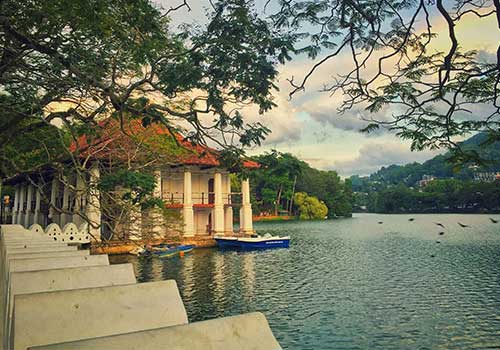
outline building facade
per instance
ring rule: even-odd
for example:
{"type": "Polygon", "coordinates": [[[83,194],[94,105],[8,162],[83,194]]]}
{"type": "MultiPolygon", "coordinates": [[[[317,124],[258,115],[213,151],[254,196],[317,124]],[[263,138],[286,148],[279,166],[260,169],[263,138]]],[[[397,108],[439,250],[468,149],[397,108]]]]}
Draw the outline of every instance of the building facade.
{"type": "MultiPolygon", "coordinates": [[[[241,183],[241,192],[232,192],[231,186],[230,172],[222,168],[180,164],[174,167],[166,167],[155,169],[156,184],[154,196],[163,200],[167,208],[178,212],[182,221],[181,234],[185,238],[199,236],[231,235],[235,234],[234,225],[234,211],[239,210],[239,233],[247,235],[254,232],[253,228],[249,181],[245,178],[241,183]]],[[[20,177],[15,186],[15,194],[12,219],[12,223],[22,225],[27,228],[34,224],[38,224],[44,227],[52,223],[58,224],[61,228],[70,222],[79,226],[85,222],[89,223],[88,228],[91,234],[96,240],[100,240],[104,234],[99,191],[91,184],[99,182],[99,168],[96,164],[89,170],[87,178],[75,176],[61,180],[54,178],[37,182],[31,178],[29,182],[23,182],[20,177]]],[[[127,238],[134,240],[142,239],[144,213],[139,209],[136,213],[131,213],[128,219],[127,238]]],[[[159,222],[156,229],[159,236],[164,232],[159,222]]]]}

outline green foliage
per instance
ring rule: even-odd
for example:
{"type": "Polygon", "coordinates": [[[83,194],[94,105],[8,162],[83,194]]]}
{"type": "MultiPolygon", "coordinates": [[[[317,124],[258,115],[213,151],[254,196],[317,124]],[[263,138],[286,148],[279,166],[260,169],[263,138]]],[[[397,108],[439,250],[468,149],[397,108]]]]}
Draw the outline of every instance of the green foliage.
{"type": "Polygon", "coordinates": [[[500,136],[500,107],[498,103],[500,92],[500,57],[495,54],[497,47],[487,47],[476,50],[465,51],[467,38],[456,31],[474,14],[474,25],[487,33],[492,18],[500,18],[500,4],[496,1],[438,0],[434,1],[368,0],[361,1],[343,0],[277,0],[266,2],[266,6],[276,9],[271,16],[277,28],[301,34],[297,44],[299,53],[308,55],[311,59],[311,67],[299,77],[290,77],[291,96],[301,93],[308,87],[310,81],[319,77],[322,65],[344,67],[347,59],[349,68],[337,70],[333,76],[325,76],[323,92],[331,96],[341,97],[342,101],[337,106],[339,114],[358,108],[367,110],[368,125],[361,131],[372,132],[380,126],[391,130],[402,139],[411,141],[411,150],[446,148],[453,150],[458,166],[466,166],[471,162],[481,164],[484,160],[479,153],[462,151],[456,144],[457,139],[476,132],[487,132],[490,140],[498,140],[500,136]],[[451,44],[444,47],[440,42],[444,36],[451,44]],[[438,27],[433,24],[435,20],[448,24],[438,27]],[[476,115],[474,111],[485,111],[485,115],[476,115]],[[379,113],[371,118],[370,113],[379,113]]]}
{"type": "Polygon", "coordinates": [[[418,189],[410,188],[402,184],[395,186],[391,186],[377,192],[372,192],[367,195],[367,202],[368,210],[372,212],[389,213],[422,212],[474,212],[486,210],[500,210],[500,181],[489,183],[458,180],[456,179],[445,179],[431,181],[424,189],[418,189]]]}
{"type": "Polygon", "coordinates": [[[316,197],[310,196],[303,192],[299,192],[295,194],[295,202],[299,209],[299,216],[301,220],[320,219],[325,219],[328,213],[328,209],[326,205],[316,197]]]}
{"type": "Polygon", "coordinates": [[[155,202],[156,199],[149,198],[153,193],[157,181],[153,175],[136,171],[131,171],[124,169],[118,169],[117,171],[103,176],[100,178],[99,189],[106,192],[112,192],[118,189],[123,200],[129,201],[133,204],[142,204],[146,207],[152,207],[154,206],[163,207],[163,204],[155,202]]]}
{"type": "Polygon", "coordinates": [[[240,144],[230,150],[241,152],[242,147],[261,143],[269,130],[259,123],[247,124],[241,114],[233,112],[233,104],[255,104],[262,113],[275,106],[271,95],[276,88],[274,81],[277,77],[276,64],[288,59],[294,36],[272,30],[268,23],[257,16],[251,2],[242,0],[215,1],[208,15],[207,25],[190,28],[186,26],[174,32],[170,29],[168,15],[151,0],[96,1],[92,0],[36,0],[26,1],[6,0],[0,2],[0,106],[2,113],[0,124],[0,159],[9,160],[12,152],[11,145],[21,144],[21,150],[29,154],[20,158],[13,157],[9,168],[2,169],[1,178],[13,176],[18,168],[37,168],[40,162],[50,163],[66,152],[53,149],[49,141],[57,142],[57,137],[37,137],[39,141],[31,143],[18,139],[30,133],[33,127],[50,129],[50,125],[63,125],[70,139],[82,134],[98,134],[98,122],[105,117],[112,116],[120,121],[131,116],[141,120],[145,127],[159,122],[175,133],[179,120],[189,126],[187,140],[202,144],[211,138],[220,140],[221,134],[232,134],[240,144]],[[41,149],[49,152],[47,157],[32,157],[29,153],[41,149]],[[212,124],[201,123],[200,118],[208,113],[214,116],[212,124]]]}
{"type": "Polygon", "coordinates": [[[253,204],[256,212],[273,210],[276,214],[279,210],[292,211],[297,208],[292,197],[294,192],[305,192],[325,203],[329,210],[330,216],[352,216],[352,193],[350,181],[342,181],[335,171],[323,171],[312,168],[306,163],[289,154],[275,151],[253,158],[261,164],[261,168],[250,172],[250,178],[252,182],[252,189],[255,194],[255,200],[253,204]]]}

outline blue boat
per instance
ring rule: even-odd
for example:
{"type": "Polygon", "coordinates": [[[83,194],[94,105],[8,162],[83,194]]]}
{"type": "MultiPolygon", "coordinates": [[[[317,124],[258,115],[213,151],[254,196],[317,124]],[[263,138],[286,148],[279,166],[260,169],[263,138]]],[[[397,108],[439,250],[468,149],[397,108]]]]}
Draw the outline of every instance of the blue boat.
{"type": "Polygon", "coordinates": [[[161,245],[148,248],[138,248],[131,252],[131,254],[138,255],[146,255],[150,254],[157,257],[162,258],[168,258],[172,257],[192,251],[194,249],[194,245],[179,245],[175,246],[167,245],[161,245]]]}
{"type": "Polygon", "coordinates": [[[180,245],[178,246],[169,246],[158,249],[158,248],[152,251],[152,252],[156,257],[163,258],[167,258],[176,256],[182,253],[186,253],[192,251],[194,247],[193,245],[180,245]]]}
{"type": "Polygon", "coordinates": [[[252,250],[256,249],[289,248],[290,236],[283,237],[279,237],[267,235],[263,237],[238,237],[232,236],[226,237],[222,236],[218,237],[214,237],[216,241],[219,248],[224,249],[252,250]]]}

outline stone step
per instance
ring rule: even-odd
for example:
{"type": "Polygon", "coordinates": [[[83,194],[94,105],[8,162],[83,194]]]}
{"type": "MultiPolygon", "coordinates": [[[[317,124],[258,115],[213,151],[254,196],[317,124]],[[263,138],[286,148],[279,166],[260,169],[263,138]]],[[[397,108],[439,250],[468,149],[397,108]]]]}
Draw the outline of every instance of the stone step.
{"type": "Polygon", "coordinates": [[[174,280],[119,286],[105,287],[20,295],[14,296],[13,329],[11,343],[14,350],[24,350],[28,347],[54,343],[65,342],[132,332],[188,323],[187,315],[178,290],[174,280]]]}
{"type": "MultiPolygon", "coordinates": [[[[136,283],[136,280],[132,264],[122,264],[118,265],[98,266],[89,266],[35,271],[15,272],[10,275],[10,289],[6,307],[4,326],[5,332],[2,334],[10,334],[11,321],[14,303],[14,296],[24,294],[79,289],[132,284],[136,283]]],[[[7,343],[5,348],[10,348],[7,343]]]]}
{"type": "Polygon", "coordinates": [[[138,349],[145,350],[277,350],[281,349],[270,328],[264,315],[260,313],[250,313],[242,315],[193,323],[186,325],[163,328],[126,334],[43,346],[30,348],[34,350],[121,350],[134,350],[138,349]]]}

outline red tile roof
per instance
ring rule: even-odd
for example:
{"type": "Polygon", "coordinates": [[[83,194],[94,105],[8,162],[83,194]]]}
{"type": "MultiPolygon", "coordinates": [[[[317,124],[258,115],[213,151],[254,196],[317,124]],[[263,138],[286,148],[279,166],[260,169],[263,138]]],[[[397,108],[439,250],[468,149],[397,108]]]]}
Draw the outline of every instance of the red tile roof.
{"type": "MultiPolygon", "coordinates": [[[[140,121],[135,119],[127,122],[122,125],[116,120],[111,118],[99,123],[100,128],[99,132],[100,136],[83,135],[70,145],[70,150],[73,152],[79,151],[79,154],[83,157],[102,159],[127,159],[127,152],[132,152],[137,147],[134,142],[134,138],[138,138],[142,141],[146,140],[150,144],[154,146],[156,136],[160,136],[171,137],[172,133],[163,125],[153,124],[145,128],[140,121]]],[[[179,164],[209,166],[215,167],[220,165],[218,158],[219,152],[212,148],[202,145],[194,145],[190,142],[185,140],[183,136],[179,134],[175,134],[174,136],[182,150],[179,155],[175,155],[174,161],[179,164]]],[[[260,168],[259,164],[250,160],[244,160],[242,165],[246,168],[260,168]]]]}

